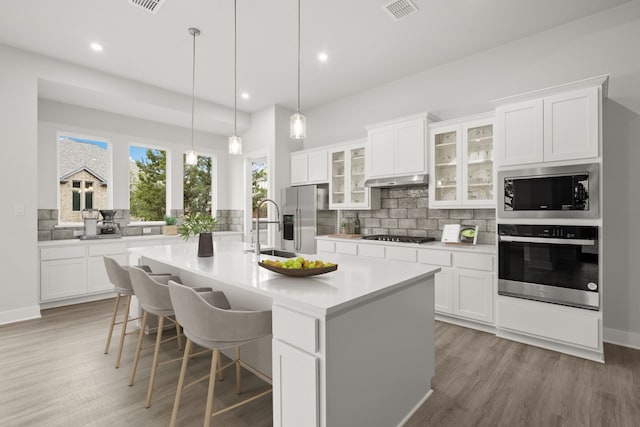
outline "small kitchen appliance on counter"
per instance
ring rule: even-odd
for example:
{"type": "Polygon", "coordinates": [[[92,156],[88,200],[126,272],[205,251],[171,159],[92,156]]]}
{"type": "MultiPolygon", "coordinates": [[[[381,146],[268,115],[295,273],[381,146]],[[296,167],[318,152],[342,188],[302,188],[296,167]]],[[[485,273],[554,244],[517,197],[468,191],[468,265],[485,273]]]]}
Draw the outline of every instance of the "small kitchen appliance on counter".
{"type": "Polygon", "coordinates": [[[117,210],[100,210],[99,212],[103,219],[100,223],[98,227],[99,233],[102,238],[110,238],[108,237],[116,238],[121,237],[121,229],[119,224],[114,221],[115,213],[116,215],[117,210]]]}
{"type": "Polygon", "coordinates": [[[82,216],[84,223],[84,233],[81,237],[81,239],[86,240],[98,238],[98,230],[97,226],[99,217],[98,211],[93,209],[84,209],[82,212],[82,216]]]}

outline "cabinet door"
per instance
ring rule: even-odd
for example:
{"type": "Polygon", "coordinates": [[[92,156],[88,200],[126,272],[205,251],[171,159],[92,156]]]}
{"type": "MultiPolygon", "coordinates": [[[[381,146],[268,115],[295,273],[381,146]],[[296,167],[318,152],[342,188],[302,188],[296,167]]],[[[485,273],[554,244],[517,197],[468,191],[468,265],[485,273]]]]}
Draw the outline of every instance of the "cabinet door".
{"type": "Polygon", "coordinates": [[[398,174],[425,173],[426,169],[425,140],[425,120],[419,119],[396,125],[395,131],[394,148],[394,172],[398,174]]]}
{"type": "Polygon", "coordinates": [[[346,150],[341,150],[337,151],[331,151],[329,154],[331,162],[330,191],[329,197],[330,209],[337,209],[344,208],[348,202],[347,197],[347,182],[346,177],[348,174],[346,170],[347,166],[347,154],[346,150]]]}
{"type": "Polygon", "coordinates": [[[306,184],[308,180],[308,154],[299,154],[297,155],[291,155],[290,159],[291,165],[291,184],[293,185],[306,184]]]}
{"type": "Polygon", "coordinates": [[[66,297],[82,295],[86,292],[86,281],[87,277],[86,266],[86,261],[83,256],[82,258],[76,258],[41,262],[41,300],[43,301],[66,297]]]}
{"type": "Polygon", "coordinates": [[[453,313],[465,317],[476,320],[493,323],[493,290],[494,274],[482,272],[460,269],[454,270],[453,299],[453,313]]]}
{"type": "Polygon", "coordinates": [[[496,131],[499,165],[503,166],[510,165],[516,165],[543,162],[543,100],[534,100],[496,108],[496,118],[497,122],[496,131]]]}
{"type": "Polygon", "coordinates": [[[369,148],[370,152],[367,156],[369,160],[368,176],[374,177],[383,176],[388,176],[394,173],[394,126],[386,126],[368,131],[369,148]]]}
{"type": "Polygon", "coordinates": [[[327,151],[320,151],[308,153],[307,165],[308,171],[308,183],[324,183],[328,182],[328,176],[327,151]]]}
{"type": "Polygon", "coordinates": [[[599,103],[598,88],[589,88],[548,97],[544,99],[544,161],[569,160],[598,157],[599,128],[599,103]]]}
{"type": "MultiPolygon", "coordinates": [[[[104,260],[102,256],[93,256],[88,258],[88,272],[87,293],[114,290],[114,287],[109,280],[104,264],[104,260]]],[[[128,255],[123,253],[124,254],[110,255],[112,257],[118,262],[123,265],[127,265],[129,259],[128,255]]]]}
{"type": "Polygon", "coordinates": [[[319,371],[317,358],[274,338],[272,347],[273,361],[273,426],[284,427],[319,426],[319,371]]]}
{"type": "Polygon", "coordinates": [[[452,269],[442,268],[440,272],[435,275],[435,293],[434,297],[435,301],[435,311],[442,313],[453,313],[453,307],[452,303],[453,299],[453,273],[452,269]]]}
{"type": "Polygon", "coordinates": [[[347,178],[348,198],[348,202],[351,208],[368,207],[369,190],[364,187],[365,175],[365,156],[366,146],[359,146],[357,147],[353,147],[348,150],[348,171],[349,175],[347,178]]]}
{"type": "Polygon", "coordinates": [[[460,165],[461,128],[458,124],[457,125],[443,126],[432,130],[430,134],[431,160],[431,175],[429,188],[430,196],[430,206],[436,207],[455,206],[459,205],[461,197],[459,165],[460,165]]]}
{"type": "Polygon", "coordinates": [[[462,163],[461,161],[462,171],[461,175],[462,181],[462,203],[466,206],[473,206],[494,207],[494,175],[493,152],[493,119],[466,123],[462,127],[462,163]]]}

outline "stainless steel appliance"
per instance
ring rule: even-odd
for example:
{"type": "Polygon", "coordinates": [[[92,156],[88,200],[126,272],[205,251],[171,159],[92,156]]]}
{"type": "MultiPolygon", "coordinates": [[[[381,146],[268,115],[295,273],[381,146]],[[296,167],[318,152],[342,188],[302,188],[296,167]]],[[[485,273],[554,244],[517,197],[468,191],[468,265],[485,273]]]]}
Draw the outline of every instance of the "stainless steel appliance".
{"type": "Polygon", "coordinates": [[[499,172],[498,177],[500,199],[498,205],[498,218],[599,218],[599,169],[597,164],[577,165],[503,171],[499,172]]]}
{"type": "Polygon", "coordinates": [[[599,288],[599,270],[598,227],[591,226],[498,224],[499,270],[498,294],[595,310],[600,307],[599,288]]]}
{"type": "Polygon", "coordinates": [[[285,188],[282,193],[283,218],[282,237],[282,248],[289,251],[313,254],[316,250],[315,236],[335,233],[336,227],[336,211],[329,211],[329,197],[328,186],[307,185],[285,188]]]}
{"type": "Polygon", "coordinates": [[[93,209],[84,209],[82,212],[82,216],[84,223],[84,233],[81,239],[93,239],[98,237],[97,235],[98,231],[97,227],[99,216],[98,211],[93,209]]]}
{"type": "Polygon", "coordinates": [[[100,214],[103,218],[98,227],[100,235],[104,236],[108,235],[111,237],[119,237],[121,233],[121,229],[119,224],[114,221],[115,214],[117,213],[117,210],[99,210],[100,214]]]}
{"type": "Polygon", "coordinates": [[[386,235],[370,235],[368,236],[364,236],[363,239],[368,240],[372,240],[392,242],[413,243],[417,243],[417,244],[429,242],[436,239],[432,237],[418,237],[408,236],[386,235]]]}

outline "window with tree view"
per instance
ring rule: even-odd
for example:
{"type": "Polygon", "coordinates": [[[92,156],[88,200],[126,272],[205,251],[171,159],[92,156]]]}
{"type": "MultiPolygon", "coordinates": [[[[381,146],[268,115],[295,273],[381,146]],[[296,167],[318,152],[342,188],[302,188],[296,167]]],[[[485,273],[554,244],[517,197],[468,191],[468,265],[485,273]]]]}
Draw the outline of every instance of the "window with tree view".
{"type": "Polygon", "coordinates": [[[184,172],[183,179],[184,214],[187,215],[197,213],[201,213],[212,214],[212,167],[213,161],[212,157],[204,156],[198,156],[197,165],[190,165],[186,164],[186,157],[183,157],[184,172]]]}
{"type": "Polygon", "coordinates": [[[130,215],[132,221],[162,221],[166,213],[166,168],[167,154],[165,150],[153,149],[144,147],[130,146],[129,150],[130,164],[129,174],[130,180],[130,215]]]}
{"type": "MultiPolygon", "coordinates": [[[[259,202],[267,198],[267,167],[266,163],[255,161],[251,164],[252,182],[252,204],[253,218],[257,217],[259,202]]],[[[260,216],[261,218],[265,218],[267,214],[267,205],[265,204],[261,207],[260,216]]]]}
{"type": "Polygon", "coordinates": [[[66,135],[59,135],[57,140],[59,191],[58,197],[59,219],[60,223],[67,223],[82,222],[82,209],[109,209],[109,193],[111,182],[111,173],[109,165],[108,142],[102,140],[66,135]]]}

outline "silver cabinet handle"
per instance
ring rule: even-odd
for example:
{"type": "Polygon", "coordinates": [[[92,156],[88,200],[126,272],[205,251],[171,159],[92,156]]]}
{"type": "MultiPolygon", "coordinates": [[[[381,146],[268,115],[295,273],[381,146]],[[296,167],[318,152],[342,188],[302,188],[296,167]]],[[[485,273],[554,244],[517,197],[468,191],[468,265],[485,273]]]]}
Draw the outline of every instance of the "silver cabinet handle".
{"type": "Polygon", "coordinates": [[[499,241],[510,242],[540,243],[547,244],[571,245],[594,246],[596,241],[595,240],[581,239],[567,239],[555,238],[533,237],[511,236],[499,236],[499,241]]]}

